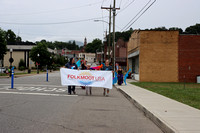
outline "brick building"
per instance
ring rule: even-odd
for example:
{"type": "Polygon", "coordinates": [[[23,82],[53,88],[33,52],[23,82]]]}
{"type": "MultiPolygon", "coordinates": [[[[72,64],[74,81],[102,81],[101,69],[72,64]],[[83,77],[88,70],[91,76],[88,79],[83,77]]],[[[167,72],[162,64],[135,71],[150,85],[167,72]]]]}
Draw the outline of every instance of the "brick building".
{"type": "MultiPolygon", "coordinates": [[[[119,64],[124,70],[126,70],[127,62],[127,42],[126,42],[122,39],[118,39],[118,40],[115,45],[115,62],[119,64]]],[[[106,59],[110,59],[110,62],[111,61],[113,60],[112,56],[112,52],[113,50],[111,45],[110,50],[110,58],[109,57],[109,49],[108,51],[109,47],[107,46],[107,42],[104,42],[104,51],[102,52],[96,52],[98,53],[97,56],[99,58],[97,58],[99,61],[102,60],[103,57],[103,61],[108,60],[106,59]]]]}
{"type": "Polygon", "coordinates": [[[126,42],[122,39],[118,39],[117,43],[116,41],[115,50],[115,62],[119,64],[119,66],[123,66],[122,67],[125,71],[127,67],[127,42],[126,42]]]}
{"type": "Polygon", "coordinates": [[[197,68],[200,68],[200,35],[179,35],[179,31],[151,31],[135,30],[132,34],[129,40],[128,45],[128,68],[131,68],[133,73],[135,74],[136,79],[140,81],[153,82],[184,82],[182,81],[191,82],[196,82],[196,76],[200,74],[200,70],[197,68]]]}
{"type": "Polygon", "coordinates": [[[179,66],[179,82],[185,82],[183,81],[190,82],[196,82],[196,77],[200,75],[200,35],[180,35],[179,38],[179,56],[178,54],[179,60],[178,64],[179,66]]]}

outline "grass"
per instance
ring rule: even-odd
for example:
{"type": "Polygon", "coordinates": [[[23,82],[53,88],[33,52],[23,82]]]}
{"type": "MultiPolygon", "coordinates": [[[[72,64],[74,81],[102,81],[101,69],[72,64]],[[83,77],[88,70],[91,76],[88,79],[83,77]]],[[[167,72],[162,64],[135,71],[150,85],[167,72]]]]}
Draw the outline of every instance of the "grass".
{"type": "Polygon", "coordinates": [[[165,96],[180,102],[186,104],[195,108],[200,109],[200,84],[192,83],[186,83],[185,88],[184,90],[184,83],[161,83],[143,82],[134,82],[130,84],[132,84],[146,89],[154,92],[165,96]]]}
{"type": "MultiPolygon", "coordinates": [[[[26,71],[24,71],[20,72],[14,73],[14,75],[19,75],[30,74],[26,71]]],[[[0,76],[9,76],[9,74],[4,73],[0,73],[0,76]]],[[[37,72],[38,71],[31,71],[30,75],[31,74],[36,74],[37,72]]],[[[40,71],[39,72],[40,73],[44,73],[46,72],[40,71]]]]}
{"type": "Polygon", "coordinates": [[[8,75],[4,73],[0,73],[0,76],[6,76],[8,75]]]}

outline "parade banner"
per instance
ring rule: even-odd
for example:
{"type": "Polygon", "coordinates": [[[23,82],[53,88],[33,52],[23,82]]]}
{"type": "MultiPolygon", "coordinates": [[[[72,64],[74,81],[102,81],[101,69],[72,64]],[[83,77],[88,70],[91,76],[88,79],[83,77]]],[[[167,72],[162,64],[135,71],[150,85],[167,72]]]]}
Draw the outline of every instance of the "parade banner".
{"type": "Polygon", "coordinates": [[[104,71],[86,70],[78,70],[63,68],[60,69],[61,79],[61,84],[64,86],[74,85],[75,86],[85,86],[96,87],[100,87],[105,88],[112,89],[112,79],[113,81],[112,71],[104,71]]]}

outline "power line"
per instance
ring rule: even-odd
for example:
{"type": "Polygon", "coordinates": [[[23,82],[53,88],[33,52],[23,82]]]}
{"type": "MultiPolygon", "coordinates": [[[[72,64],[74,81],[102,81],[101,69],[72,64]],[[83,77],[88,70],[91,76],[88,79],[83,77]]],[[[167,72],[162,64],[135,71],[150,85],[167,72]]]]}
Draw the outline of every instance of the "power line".
{"type": "Polygon", "coordinates": [[[117,13],[117,14],[121,13],[123,11],[127,8],[134,2],[136,1],[134,0],[132,0],[125,8],[121,9],[122,10],[117,13]]]}
{"type": "Polygon", "coordinates": [[[10,15],[28,15],[41,14],[54,12],[58,11],[56,12],[60,11],[63,11],[73,9],[81,8],[95,5],[102,3],[100,2],[95,2],[97,3],[92,3],[80,6],[74,7],[66,8],[55,10],[51,10],[41,11],[29,13],[17,14],[0,14],[2,16],[3,15],[7,15],[5,16],[10,15]]]}
{"type": "Polygon", "coordinates": [[[147,7],[143,13],[142,11],[142,14],[134,21],[124,30],[126,30],[132,26],[144,13],[157,1],[155,0],[154,1],[154,2],[150,4],[151,5],[147,7]]]}
{"type": "MultiPolygon", "coordinates": [[[[62,22],[58,22],[44,23],[20,23],[6,22],[2,22],[0,21],[1,24],[5,24],[20,25],[57,25],[62,24],[75,23],[84,22],[93,20],[97,19],[101,19],[102,17],[98,17],[96,18],[84,19],[80,20],[68,21],[62,22]]],[[[105,18],[109,16],[105,16],[105,17],[102,18],[105,18]]]]}
{"type": "Polygon", "coordinates": [[[122,30],[126,29],[127,26],[140,14],[149,4],[152,0],[150,0],[146,3],[148,4],[145,4],[143,8],[129,21],[122,29],[121,31],[124,31],[122,30]]]}

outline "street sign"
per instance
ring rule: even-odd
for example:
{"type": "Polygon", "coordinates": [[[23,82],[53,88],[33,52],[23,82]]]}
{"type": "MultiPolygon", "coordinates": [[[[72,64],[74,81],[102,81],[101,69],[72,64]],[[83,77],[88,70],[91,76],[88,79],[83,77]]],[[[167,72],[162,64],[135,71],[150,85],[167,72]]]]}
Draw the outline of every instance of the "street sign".
{"type": "Polygon", "coordinates": [[[12,63],[14,62],[14,59],[13,58],[9,58],[9,62],[12,63]]]}

